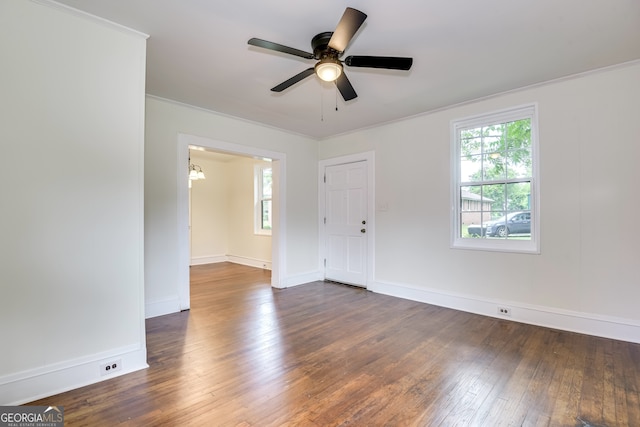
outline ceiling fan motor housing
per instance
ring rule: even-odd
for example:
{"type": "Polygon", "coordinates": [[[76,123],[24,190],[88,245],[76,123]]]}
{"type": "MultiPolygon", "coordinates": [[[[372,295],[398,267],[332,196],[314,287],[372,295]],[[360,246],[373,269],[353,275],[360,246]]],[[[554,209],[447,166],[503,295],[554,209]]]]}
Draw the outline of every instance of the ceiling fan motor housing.
{"type": "Polygon", "coordinates": [[[337,59],[342,53],[330,48],[328,45],[334,32],[324,32],[314,36],[311,42],[312,47],[315,59],[320,60],[329,57],[337,59]]]}

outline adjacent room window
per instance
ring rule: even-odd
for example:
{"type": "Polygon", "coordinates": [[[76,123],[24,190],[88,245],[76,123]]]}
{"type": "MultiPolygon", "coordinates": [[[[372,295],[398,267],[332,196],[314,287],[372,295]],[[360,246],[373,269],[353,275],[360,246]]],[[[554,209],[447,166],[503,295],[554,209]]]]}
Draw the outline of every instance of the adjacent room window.
{"type": "Polygon", "coordinates": [[[537,133],[537,105],[529,105],[508,110],[452,121],[452,166],[453,174],[452,197],[452,246],[458,248],[539,253],[539,229],[537,172],[538,168],[537,155],[538,148],[537,133]]]}
{"type": "Polygon", "coordinates": [[[271,235],[272,223],[272,170],[271,166],[266,166],[260,165],[255,167],[255,234],[262,234],[271,235]]]}

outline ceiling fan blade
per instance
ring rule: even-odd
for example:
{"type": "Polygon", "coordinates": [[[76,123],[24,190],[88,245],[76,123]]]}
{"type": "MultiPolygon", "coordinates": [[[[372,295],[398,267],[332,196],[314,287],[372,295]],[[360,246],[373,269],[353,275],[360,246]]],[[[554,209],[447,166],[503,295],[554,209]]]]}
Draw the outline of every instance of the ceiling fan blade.
{"type": "Polygon", "coordinates": [[[308,59],[314,59],[314,54],[310,53],[297,49],[286,46],[272,42],[256,38],[251,38],[248,42],[249,45],[251,45],[272,50],[289,54],[301,57],[308,59]]]}
{"type": "Polygon", "coordinates": [[[347,7],[332,36],[328,44],[329,47],[339,52],[344,52],[350,41],[368,16],[361,11],[347,7]]]}
{"type": "Polygon", "coordinates": [[[353,87],[343,71],[335,82],[336,85],[344,100],[347,101],[351,100],[357,97],[357,95],[353,87]]]}
{"type": "Polygon", "coordinates": [[[294,76],[280,84],[272,88],[271,91],[277,92],[281,92],[291,86],[297,83],[307,77],[311,75],[315,72],[313,67],[311,67],[294,76]]]}
{"type": "Polygon", "coordinates": [[[366,56],[349,56],[344,61],[348,66],[357,67],[377,68],[403,70],[409,70],[411,67],[413,62],[413,58],[403,57],[366,56]]]}

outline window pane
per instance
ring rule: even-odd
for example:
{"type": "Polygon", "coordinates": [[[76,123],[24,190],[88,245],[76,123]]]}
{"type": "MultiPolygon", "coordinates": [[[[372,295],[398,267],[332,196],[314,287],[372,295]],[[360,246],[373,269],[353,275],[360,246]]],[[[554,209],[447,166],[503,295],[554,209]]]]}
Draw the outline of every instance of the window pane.
{"type": "Polygon", "coordinates": [[[261,225],[262,229],[267,230],[272,230],[272,220],[271,216],[272,210],[272,200],[264,200],[261,202],[262,220],[261,225]]]}
{"type": "Polygon", "coordinates": [[[506,134],[507,146],[506,148],[511,150],[521,148],[531,149],[531,123],[530,118],[516,121],[506,123],[506,134]]]}
{"type": "Polygon", "coordinates": [[[272,198],[272,168],[264,168],[262,171],[262,194],[263,198],[272,198]]]}
{"type": "Polygon", "coordinates": [[[462,130],[460,135],[461,145],[461,152],[463,155],[476,154],[480,154],[482,150],[482,144],[481,131],[480,127],[475,129],[470,129],[462,130]]]}
{"type": "Polygon", "coordinates": [[[483,156],[483,180],[504,180],[506,176],[506,167],[504,155],[496,152],[496,153],[487,154],[483,156]]]}
{"type": "Polygon", "coordinates": [[[255,234],[270,235],[272,227],[272,193],[273,181],[272,168],[266,165],[255,165],[254,170],[255,176],[255,180],[254,229],[255,234]]]}
{"type": "Polygon", "coordinates": [[[526,148],[520,148],[507,152],[507,174],[508,178],[521,178],[530,177],[532,174],[532,162],[531,151],[526,148]]]}
{"type": "Polygon", "coordinates": [[[503,124],[492,124],[494,125],[485,126],[483,129],[483,136],[488,137],[500,137],[503,135],[504,131],[503,124]]]}
{"type": "Polygon", "coordinates": [[[503,152],[505,149],[504,139],[503,139],[502,135],[497,135],[493,136],[488,136],[483,139],[483,152],[488,153],[503,152]]]}
{"type": "Polygon", "coordinates": [[[513,212],[508,214],[507,215],[503,231],[499,230],[495,233],[497,237],[507,238],[521,240],[531,240],[531,219],[530,212],[513,212]]]}
{"type": "Polygon", "coordinates": [[[482,165],[482,155],[468,155],[462,157],[461,161],[460,174],[460,180],[463,182],[467,182],[482,181],[482,175],[481,171],[482,165]]]}
{"type": "MultiPolygon", "coordinates": [[[[504,209],[505,191],[505,184],[488,184],[482,186],[482,193],[484,198],[486,202],[490,202],[491,207],[490,211],[500,211],[504,209]]],[[[492,215],[492,218],[495,219],[497,215],[492,215]]]]}
{"type": "Polygon", "coordinates": [[[471,211],[475,212],[481,210],[481,206],[480,199],[481,201],[480,188],[478,187],[475,186],[471,187],[465,187],[461,188],[460,195],[460,207],[461,211],[471,211]]]}
{"type": "Polygon", "coordinates": [[[489,215],[488,213],[476,212],[462,212],[460,222],[461,220],[461,233],[460,237],[467,238],[475,238],[484,236],[484,230],[482,226],[483,222],[483,216],[484,214],[486,219],[489,215]]]}
{"type": "Polygon", "coordinates": [[[506,230],[507,217],[503,211],[498,212],[494,212],[494,217],[491,222],[487,224],[486,231],[485,230],[487,236],[493,238],[505,238],[508,234],[506,230]]]}
{"type": "Polygon", "coordinates": [[[476,238],[484,236],[484,228],[483,224],[490,220],[491,216],[491,212],[492,200],[487,198],[483,194],[483,186],[478,185],[476,186],[469,186],[461,187],[460,196],[461,209],[460,214],[460,220],[461,228],[459,237],[466,238],[476,238]]]}
{"type": "Polygon", "coordinates": [[[517,183],[507,184],[506,189],[506,209],[510,211],[526,210],[530,210],[531,186],[531,182],[525,182],[521,183],[517,183]]]}

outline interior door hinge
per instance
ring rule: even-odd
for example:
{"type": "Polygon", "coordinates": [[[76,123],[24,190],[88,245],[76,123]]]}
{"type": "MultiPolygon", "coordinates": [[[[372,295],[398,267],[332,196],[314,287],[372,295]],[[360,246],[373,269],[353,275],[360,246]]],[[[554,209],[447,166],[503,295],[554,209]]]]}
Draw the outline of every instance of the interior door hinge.
{"type": "Polygon", "coordinates": [[[326,174],[324,174],[323,178],[323,182],[326,183],[326,174]]]}
{"type": "Polygon", "coordinates": [[[326,257],[324,260],[324,267],[326,267],[326,257]]]}
{"type": "Polygon", "coordinates": [[[325,216],[324,219],[324,223],[326,226],[327,221],[325,216]]]}

